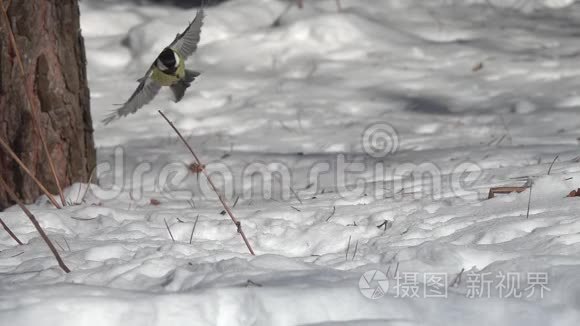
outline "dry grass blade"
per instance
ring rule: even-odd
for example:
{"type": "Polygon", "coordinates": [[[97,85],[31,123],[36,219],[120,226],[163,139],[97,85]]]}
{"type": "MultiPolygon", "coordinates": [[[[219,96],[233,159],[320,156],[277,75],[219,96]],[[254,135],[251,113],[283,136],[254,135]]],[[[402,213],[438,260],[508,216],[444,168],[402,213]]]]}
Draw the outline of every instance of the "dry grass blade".
{"type": "MultiPolygon", "coordinates": [[[[203,169],[202,172],[206,178],[212,189],[217,195],[219,200],[228,214],[232,221],[237,227],[237,231],[241,236],[249,251],[252,255],[256,255],[255,254],[244,232],[243,232],[241,224],[234,215],[215,185],[212,181],[205,169],[203,169]]],[[[158,111],[159,113],[176,133],[181,140],[188,149],[194,158],[197,163],[201,166],[204,166],[188,143],[183,136],[175,126],[159,109],[158,111]]]]}
{"type": "Polygon", "coordinates": [[[8,186],[2,177],[0,175],[0,185],[13,201],[17,203],[30,220],[34,226],[37,231],[45,242],[56,259],[59,265],[67,274],[71,271],[66,265],[58,252],[51,241],[46,234],[38,222],[35,217],[24,205],[18,198],[14,192],[8,186]]]}
{"type": "Polygon", "coordinates": [[[333,206],[333,208],[332,212],[325,221],[328,222],[334,215],[336,211],[336,206],[333,206]]]}
{"type": "Polygon", "coordinates": [[[19,239],[11,230],[4,222],[0,217],[0,223],[5,230],[19,245],[23,245],[23,244],[19,239]]]}
{"type": "Polygon", "coordinates": [[[195,221],[190,235],[189,244],[192,244],[193,235],[195,231],[197,223],[198,223],[199,218],[199,214],[198,214],[195,221]]]}
{"type": "Polygon", "coordinates": [[[293,187],[290,186],[290,189],[292,193],[295,197],[300,203],[300,204],[304,204],[303,203],[301,199],[293,188],[293,187]]]}
{"type": "Polygon", "coordinates": [[[25,81],[27,80],[22,59],[14,35],[7,12],[7,7],[4,7],[3,0],[0,0],[0,5],[2,8],[3,16],[10,41],[18,63],[22,77],[26,97],[29,104],[32,109],[32,118],[35,129],[41,141],[45,155],[46,155],[49,166],[59,192],[60,198],[63,206],[65,206],[66,202],[60,182],[57,175],[55,166],[47,146],[45,138],[40,125],[39,117],[40,111],[36,104],[36,102],[32,101],[32,97],[30,93],[30,90],[26,85],[25,81]]]}
{"type": "Polygon", "coordinates": [[[32,173],[18,157],[13,151],[7,143],[0,137],[0,144],[8,154],[36,184],[41,190],[48,198],[51,202],[57,209],[61,209],[62,207],[55,199],[54,197],[42,184],[32,173]]]}
{"type": "Polygon", "coordinates": [[[346,250],[345,255],[345,260],[348,261],[348,257],[351,241],[352,236],[349,236],[349,240],[348,241],[346,250]]]}
{"type": "Polygon", "coordinates": [[[530,184],[530,190],[529,195],[528,202],[527,206],[526,219],[529,219],[529,217],[531,202],[532,194],[533,184],[530,184]]]}
{"type": "Polygon", "coordinates": [[[164,219],[164,222],[167,230],[173,242],[175,242],[175,239],[169,226],[166,219],[164,219]]]}
{"type": "Polygon", "coordinates": [[[357,239],[355,246],[353,255],[351,260],[354,261],[355,258],[357,253],[359,241],[357,239]]]}
{"type": "Polygon", "coordinates": [[[75,205],[79,205],[84,202],[87,195],[91,187],[92,182],[95,170],[96,170],[96,168],[95,166],[92,170],[87,183],[87,186],[79,202],[79,195],[82,187],[79,187],[79,194],[77,194],[77,199],[76,197],[75,205]]]}
{"type": "Polygon", "coordinates": [[[462,268],[461,270],[449,286],[450,287],[458,287],[461,283],[462,274],[464,273],[465,269],[466,268],[462,268]]]}
{"type": "Polygon", "coordinates": [[[550,175],[552,168],[555,163],[559,157],[559,155],[558,155],[553,159],[552,163],[551,163],[547,173],[547,175],[550,175]]]}

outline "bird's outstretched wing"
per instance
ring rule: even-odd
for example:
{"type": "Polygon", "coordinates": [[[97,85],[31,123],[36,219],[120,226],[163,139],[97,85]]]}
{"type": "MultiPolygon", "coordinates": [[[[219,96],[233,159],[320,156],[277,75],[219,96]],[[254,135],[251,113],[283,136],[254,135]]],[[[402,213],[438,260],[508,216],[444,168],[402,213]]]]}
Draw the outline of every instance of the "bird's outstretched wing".
{"type": "Polygon", "coordinates": [[[140,83],[135,91],[132,95],[122,107],[116,110],[115,110],[104,119],[101,121],[106,125],[120,118],[136,112],[139,109],[151,101],[157,94],[160,90],[161,86],[150,78],[153,66],[143,78],[139,79],[140,83]]]}
{"type": "Polygon", "coordinates": [[[204,14],[203,9],[198,10],[195,18],[186,29],[183,33],[177,35],[175,40],[171,44],[169,47],[178,52],[181,57],[185,60],[195,52],[197,48],[197,45],[200,40],[201,28],[203,24],[204,14]]]}

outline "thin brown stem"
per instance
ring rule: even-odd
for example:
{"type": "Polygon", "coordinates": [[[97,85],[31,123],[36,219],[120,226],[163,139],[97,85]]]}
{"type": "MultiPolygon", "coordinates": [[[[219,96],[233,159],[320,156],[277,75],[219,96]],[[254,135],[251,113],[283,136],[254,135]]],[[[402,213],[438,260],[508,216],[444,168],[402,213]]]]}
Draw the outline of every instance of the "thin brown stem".
{"type": "Polygon", "coordinates": [[[198,214],[195,221],[190,235],[189,244],[192,244],[193,235],[195,231],[197,223],[198,223],[199,218],[199,214],[198,214]]]}
{"type": "Polygon", "coordinates": [[[175,242],[175,239],[169,226],[166,219],[164,219],[164,222],[167,230],[173,242],[175,242]]]}
{"type": "MultiPolygon", "coordinates": [[[[239,233],[247,247],[251,255],[256,255],[255,254],[245,234],[242,229],[241,223],[234,215],[215,185],[212,181],[209,175],[205,169],[202,169],[202,172],[206,178],[212,189],[216,194],[224,209],[228,214],[232,221],[237,227],[237,232],[239,233]]],[[[200,160],[191,147],[179,131],[171,121],[164,115],[162,111],[158,110],[159,113],[171,127],[176,133],[190,152],[199,166],[204,166],[200,160]]]]}
{"type": "Polygon", "coordinates": [[[553,160],[550,166],[549,167],[547,174],[548,175],[550,175],[552,168],[555,163],[559,157],[559,155],[557,155],[553,160]]]}
{"type": "Polygon", "coordinates": [[[533,184],[530,184],[530,190],[529,195],[528,202],[527,206],[526,219],[530,219],[529,218],[531,203],[532,194],[533,184]]]}
{"type": "Polygon", "coordinates": [[[94,167],[91,171],[91,173],[89,179],[87,183],[87,186],[81,199],[79,203],[78,198],[77,199],[77,204],[80,204],[84,202],[92,183],[93,178],[96,167],[94,167]]]}
{"type": "Polygon", "coordinates": [[[4,5],[3,0],[0,0],[0,5],[2,9],[4,20],[6,24],[9,37],[21,73],[26,97],[29,104],[32,109],[32,118],[35,129],[41,141],[52,174],[59,192],[59,195],[63,206],[65,206],[66,202],[62,188],[56,172],[56,169],[48,148],[39,120],[40,111],[36,104],[36,102],[32,101],[32,96],[28,87],[26,87],[26,75],[23,63],[15,38],[9,18],[7,13],[7,9],[4,5]]]}
{"type": "Polygon", "coordinates": [[[0,144],[9,155],[36,184],[40,189],[57,209],[61,209],[62,207],[56,200],[54,197],[42,184],[32,173],[26,166],[18,157],[7,143],[0,137],[0,144]]]}
{"type": "Polygon", "coordinates": [[[336,206],[333,206],[333,209],[331,214],[327,217],[325,221],[328,222],[334,215],[336,211],[336,206]]]}
{"type": "Polygon", "coordinates": [[[8,186],[0,174],[0,185],[13,201],[17,203],[30,220],[34,226],[37,231],[45,242],[56,259],[59,265],[67,274],[71,271],[66,265],[58,252],[51,241],[48,237],[35,217],[26,207],[19,199],[9,186],[8,186]]]}
{"type": "Polygon", "coordinates": [[[346,250],[345,255],[345,261],[348,261],[348,257],[350,246],[352,236],[349,236],[349,240],[348,241],[346,250]]]}
{"type": "Polygon", "coordinates": [[[23,245],[23,244],[19,239],[11,230],[0,217],[0,223],[5,230],[19,245],[23,245]]]}

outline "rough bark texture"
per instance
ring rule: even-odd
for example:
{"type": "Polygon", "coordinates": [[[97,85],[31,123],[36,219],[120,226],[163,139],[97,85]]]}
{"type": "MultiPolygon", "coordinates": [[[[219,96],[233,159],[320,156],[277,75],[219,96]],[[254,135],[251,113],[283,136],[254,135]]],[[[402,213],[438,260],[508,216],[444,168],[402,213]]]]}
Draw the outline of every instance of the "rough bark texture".
{"type": "MultiPolygon", "coordinates": [[[[93,133],[86,73],[86,60],[79,22],[79,9],[77,0],[38,0],[14,1],[4,0],[5,5],[9,4],[8,13],[10,21],[23,62],[27,80],[23,82],[15,54],[11,46],[4,18],[0,18],[0,136],[10,144],[15,152],[53,194],[58,192],[31,117],[33,111],[26,100],[25,87],[31,90],[34,95],[32,99],[40,110],[40,122],[51,156],[54,161],[59,179],[63,187],[75,182],[87,181],[95,163],[96,157],[93,140],[93,133]]],[[[30,178],[0,149],[0,173],[19,196],[26,202],[30,202],[40,195],[40,191],[30,178]]],[[[0,210],[12,204],[7,195],[0,190],[0,210]]]]}

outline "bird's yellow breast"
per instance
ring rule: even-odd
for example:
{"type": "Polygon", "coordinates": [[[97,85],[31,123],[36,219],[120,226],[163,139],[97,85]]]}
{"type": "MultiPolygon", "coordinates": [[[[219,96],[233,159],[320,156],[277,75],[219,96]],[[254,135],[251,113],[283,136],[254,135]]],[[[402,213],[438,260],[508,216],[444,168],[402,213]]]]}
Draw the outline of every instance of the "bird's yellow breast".
{"type": "Polygon", "coordinates": [[[182,58],[180,58],[180,61],[176,71],[175,75],[167,74],[162,71],[155,66],[152,73],[151,78],[162,86],[170,86],[174,84],[185,76],[185,66],[182,58]]]}

